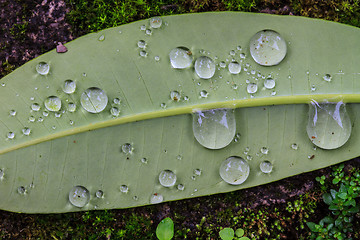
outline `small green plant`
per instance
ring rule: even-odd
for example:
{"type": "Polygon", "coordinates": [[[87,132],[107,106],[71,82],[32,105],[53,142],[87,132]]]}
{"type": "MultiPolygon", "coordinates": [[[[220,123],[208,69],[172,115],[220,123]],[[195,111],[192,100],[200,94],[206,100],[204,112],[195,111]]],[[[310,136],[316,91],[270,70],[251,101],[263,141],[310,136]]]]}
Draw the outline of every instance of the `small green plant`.
{"type": "Polygon", "coordinates": [[[234,239],[241,240],[251,240],[248,237],[244,236],[244,230],[240,228],[235,231],[231,228],[223,228],[219,233],[220,238],[223,240],[230,240],[234,239]]]}
{"type": "Polygon", "coordinates": [[[159,240],[169,240],[173,238],[174,234],[174,224],[171,218],[168,217],[168,218],[163,219],[158,225],[156,231],[156,235],[159,240]]]}
{"type": "MultiPolygon", "coordinates": [[[[359,213],[359,205],[357,205],[355,198],[360,197],[360,173],[354,169],[350,170],[351,176],[346,176],[343,170],[344,166],[342,163],[340,166],[334,168],[332,184],[339,189],[338,190],[332,189],[328,192],[324,193],[322,197],[324,202],[329,206],[328,208],[332,214],[325,217],[317,224],[313,222],[308,222],[306,223],[312,232],[310,238],[319,240],[322,239],[351,239],[347,234],[353,232],[353,224],[354,214],[359,213]]],[[[325,182],[325,178],[320,178],[320,183],[324,186],[325,182]]]]}

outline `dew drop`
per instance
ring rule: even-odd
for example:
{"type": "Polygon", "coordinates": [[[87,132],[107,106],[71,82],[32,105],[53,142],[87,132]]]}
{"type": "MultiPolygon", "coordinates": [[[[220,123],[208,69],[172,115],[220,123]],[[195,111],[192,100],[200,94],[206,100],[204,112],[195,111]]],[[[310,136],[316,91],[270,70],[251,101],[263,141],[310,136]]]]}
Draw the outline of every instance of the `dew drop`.
{"type": "Polygon", "coordinates": [[[113,101],[114,104],[120,104],[121,100],[119,98],[115,98],[113,101]]]}
{"type": "Polygon", "coordinates": [[[184,101],[189,101],[189,97],[188,96],[184,96],[183,100],[184,98],[184,101]]]}
{"type": "Polygon", "coordinates": [[[154,57],[155,61],[158,61],[156,62],[160,61],[160,57],[159,56],[156,56],[154,57]]]}
{"type": "Polygon", "coordinates": [[[141,50],[139,54],[141,57],[147,57],[148,53],[146,51],[142,50],[141,50]]]}
{"type": "Polygon", "coordinates": [[[195,169],[194,172],[195,175],[200,176],[202,173],[203,172],[199,169],[195,169]]]}
{"type": "Polygon", "coordinates": [[[90,199],[90,194],[88,190],[85,187],[81,186],[76,186],[72,188],[69,193],[69,200],[71,204],[77,207],[81,208],[88,204],[90,199]]]}
{"type": "Polygon", "coordinates": [[[104,110],[107,105],[108,101],[108,97],[104,91],[98,88],[94,87],[90,88],[89,88],[82,93],[80,101],[83,108],[87,111],[91,113],[98,113],[104,110]]]}
{"type": "Polygon", "coordinates": [[[215,70],[216,69],[214,61],[209,57],[205,56],[200,56],[202,57],[197,58],[195,62],[195,71],[198,76],[203,79],[208,79],[214,76],[215,70]]]}
{"type": "Polygon", "coordinates": [[[291,146],[291,147],[293,150],[297,150],[298,149],[298,145],[295,143],[294,142],[291,146]]]}
{"type": "Polygon", "coordinates": [[[164,103],[161,103],[160,106],[160,107],[164,109],[168,106],[164,103]]]}
{"type": "Polygon", "coordinates": [[[150,18],[150,27],[155,28],[160,28],[162,24],[162,19],[159,17],[154,17],[150,18]]]}
{"type": "Polygon", "coordinates": [[[147,44],[146,43],[144,40],[139,40],[137,44],[138,47],[144,49],[145,49],[147,44]]]}
{"type": "Polygon", "coordinates": [[[141,158],[141,162],[145,164],[149,163],[148,162],[147,158],[141,158]]]}
{"type": "Polygon", "coordinates": [[[16,110],[10,110],[9,114],[11,115],[9,116],[16,116],[16,112],[17,114],[16,110]]]}
{"type": "Polygon", "coordinates": [[[261,172],[266,173],[271,173],[272,171],[273,166],[271,162],[269,161],[262,161],[260,164],[260,168],[261,172]]]}
{"type": "Polygon", "coordinates": [[[244,53],[240,53],[240,58],[245,59],[246,55],[244,53]]]}
{"type": "Polygon", "coordinates": [[[43,122],[44,119],[41,117],[39,117],[38,120],[38,122],[43,122]]]}
{"type": "Polygon", "coordinates": [[[7,138],[10,139],[14,139],[15,137],[15,133],[11,132],[10,131],[7,135],[7,138]]]}
{"type": "Polygon", "coordinates": [[[4,170],[5,169],[0,169],[0,180],[3,180],[4,178],[4,173],[5,175],[4,170]]]}
{"type": "Polygon", "coordinates": [[[250,161],[254,158],[250,155],[247,155],[246,158],[249,162],[250,161]]]}
{"type": "Polygon", "coordinates": [[[222,163],[219,170],[220,175],[223,180],[228,183],[233,185],[237,185],[241,184],[248,178],[250,170],[249,164],[243,159],[240,157],[233,156],[228,158],[224,161],[222,163]]]}
{"type": "Polygon", "coordinates": [[[119,116],[120,112],[120,110],[116,107],[112,107],[110,110],[111,115],[115,117],[119,116]]]}
{"type": "Polygon", "coordinates": [[[31,109],[34,111],[39,111],[40,109],[40,105],[36,103],[34,103],[31,105],[31,109]]]}
{"type": "Polygon", "coordinates": [[[183,184],[178,184],[177,187],[178,190],[183,191],[185,188],[183,184]]]}
{"type": "Polygon", "coordinates": [[[229,54],[232,56],[235,56],[235,51],[233,50],[231,50],[229,54]]]}
{"type": "Polygon", "coordinates": [[[179,155],[175,158],[178,160],[182,160],[183,159],[182,155],[179,155]]]}
{"type": "Polygon", "coordinates": [[[256,93],[258,89],[258,88],[257,84],[253,83],[249,83],[247,86],[247,92],[250,94],[256,93]]]}
{"type": "Polygon", "coordinates": [[[57,113],[59,112],[55,113],[55,116],[56,118],[60,118],[61,117],[61,113],[57,113]]]}
{"type": "Polygon", "coordinates": [[[132,154],[134,149],[130,143],[127,143],[123,144],[121,148],[123,153],[128,154],[132,154]]]}
{"type": "Polygon", "coordinates": [[[271,94],[271,96],[274,96],[278,93],[276,91],[272,91],[271,94]]]}
{"type": "Polygon", "coordinates": [[[169,55],[171,66],[176,69],[182,69],[190,67],[191,64],[193,60],[193,56],[191,51],[188,48],[184,47],[178,47],[170,51],[169,55]]]}
{"type": "Polygon", "coordinates": [[[222,60],[219,64],[219,65],[221,68],[225,68],[226,67],[226,63],[223,61],[222,60]]]}
{"type": "Polygon", "coordinates": [[[163,170],[159,175],[159,181],[162,186],[166,187],[170,187],[174,186],[176,182],[176,178],[177,178],[175,173],[170,170],[163,170]]]}
{"type": "Polygon", "coordinates": [[[241,70],[241,65],[237,62],[231,62],[230,64],[229,62],[228,68],[230,73],[233,74],[239,74],[241,70]]]}
{"type": "Polygon", "coordinates": [[[102,190],[98,190],[95,194],[96,197],[99,198],[104,198],[104,194],[102,190]]]}
{"type": "Polygon", "coordinates": [[[105,40],[105,36],[103,35],[102,35],[97,39],[100,41],[104,41],[105,40]]]}
{"type": "Polygon", "coordinates": [[[352,128],[350,118],[346,110],[345,104],[341,101],[337,103],[318,103],[313,101],[309,106],[309,117],[307,127],[307,133],[310,140],[317,146],[324,149],[334,149],[338,148],[342,146],[347,142],[350,137],[352,128]]]}
{"type": "Polygon", "coordinates": [[[145,31],[146,30],[146,26],[145,25],[141,25],[140,28],[141,31],[145,31]]]}
{"type": "Polygon", "coordinates": [[[128,193],[129,190],[128,186],[124,185],[121,185],[120,187],[120,191],[123,193],[128,193]]]}
{"type": "Polygon", "coordinates": [[[279,33],[271,30],[265,30],[257,32],[251,39],[250,42],[250,52],[255,62],[261,65],[266,66],[271,66],[279,64],[284,58],[287,52],[287,48],[285,40],[281,37],[279,33]]]}
{"type": "Polygon", "coordinates": [[[31,129],[30,129],[26,127],[22,129],[22,133],[26,136],[29,136],[31,132],[31,129]]]}
{"type": "Polygon", "coordinates": [[[75,81],[70,80],[66,80],[65,82],[64,80],[64,85],[63,90],[65,93],[70,94],[74,93],[76,89],[76,85],[75,81]]]}
{"type": "Polygon", "coordinates": [[[201,91],[200,92],[200,97],[203,98],[207,98],[209,93],[207,91],[203,90],[201,91]]]}
{"type": "Polygon", "coordinates": [[[266,155],[267,153],[268,155],[269,149],[266,147],[262,147],[260,151],[261,151],[261,153],[266,155]]]}
{"type": "Polygon", "coordinates": [[[54,112],[59,111],[61,108],[61,102],[60,98],[59,98],[55,96],[51,96],[49,97],[45,100],[44,104],[47,110],[54,112]]]}
{"type": "Polygon", "coordinates": [[[43,114],[43,116],[47,117],[49,114],[49,112],[48,111],[44,111],[43,114]]]}
{"type": "Polygon", "coordinates": [[[177,91],[172,91],[170,94],[170,98],[174,101],[178,102],[180,100],[181,96],[179,92],[177,91]]]}
{"type": "Polygon", "coordinates": [[[76,104],[71,102],[69,104],[68,102],[67,110],[70,112],[75,112],[76,108],[76,104]]]}
{"type": "Polygon", "coordinates": [[[325,77],[324,75],[323,80],[326,80],[324,81],[330,82],[332,80],[332,76],[329,74],[325,74],[325,77]]]}
{"type": "Polygon", "coordinates": [[[47,75],[49,73],[50,67],[46,62],[41,62],[37,64],[36,69],[37,73],[41,75],[47,75]]]}
{"type": "Polygon", "coordinates": [[[24,195],[25,195],[27,191],[26,190],[24,186],[20,186],[20,188],[19,186],[17,190],[19,194],[24,195]]]}
{"type": "Polygon", "coordinates": [[[162,195],[158,193],[155,193],[151,195],[150,199],[150,203],[153,204],[157,204],[163,202],[163,197],[162,195]]]}
{"type": "Polygon", "coordinates": [[[138,199],[138,196],[133,196],[133,200],[136,201],[138,201],[139,197],[138,199]]]}
{"type": "Polygon", "coordinates": [[[230,109],[214,109],[212,110],[200,111],[193,113],[193,132],[196,139],[201,145],[207,148],[212,149],[218,149],[223,148],[230,144],[235,136],[236,126],[235,118],[234,114],[234,110],[230,109]]]}
{"type": "Polygon", "coordinates": [[[35,122],[35,117],[33,116],[31,116],[28,118],[29,122],[35,122]]]}
{"type": "Polygon", "coordinates": [[[316,86],[314,85],[311,86],[311,91],[316,91],[316,86]]]}
{"type": "Polygon", "coordinates": [[[271,78],[267,78],[264,82],[264,87],[268,89],[273,89],[275,86],[275,80],[271,78]]]}

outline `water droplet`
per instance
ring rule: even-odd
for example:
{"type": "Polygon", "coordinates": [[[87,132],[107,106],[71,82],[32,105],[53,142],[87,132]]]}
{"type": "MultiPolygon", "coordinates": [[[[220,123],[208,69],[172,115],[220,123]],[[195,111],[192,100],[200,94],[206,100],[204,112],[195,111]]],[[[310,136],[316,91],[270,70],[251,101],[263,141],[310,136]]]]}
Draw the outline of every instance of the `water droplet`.
{"type": "Polygon", "coordinates": [[[72,188],[69,193],[69,200],[71,204],[77,207],[81,208],[88,204],[90,199],[90,194],[88,190],[85,187],[81,186],[76,186],[72,188]]]}
{"type": "Polygon", "coordinates": [[[104,196],[104,194],[102,190],[98,190],[95,194],[97,198],[103,198],[104,196]]]}
{"type": "Polygon", "coordinates": [[[262,147],[260,151],[261,151],[262,154],[268,154],[269,150],[267,147],[262,147]]]}
{"type": "Polygon", "coordinates": [[[229,54],[232,56],[235,56],[235,51],[233,50],[231,50],[229,54]]]}
{"type": "Polygon", "coordinates": [[[239,133],[237,133],[234,138],[234,142],[236,142],[240,141],[241,134],[239,133]]]}
{"type": "Polygon", "coordinates": [[[146,43],[144,40],[139,40],[137,44],[138,47],[144,49],[145,49],[147,44],[146,43]]]}
{"type": "Polygon", "coordinates": [[[218,149],[223,148],[230,144],[233,139],[235,135],[236,127],[235,117],[234,114],[234,110],[230,109],[215,109],[211,110],[201,111],[193,113],[193,132],[196,139],[201,145],[207,148],[212,149],[218,149]]]}
{"type": "Polygon", "coordinates": [[[1,83],[1,86],[4,87],[7,85],[5,83],[1,83]]]}
{"type": "Polygon", "coordinates": [[[170,94],[170,98],[174,101],[178,102],[179,101],[181,97],[180,93],[176,91],[172,91],[170,94]]]}
{"type": "Polygon", "coordinates": [[[278,93],[276,91],[272,91],[271,94],[271,96],[274,96],[278,93]]]}
{"type": "Polygon", "coordinates": [[[323,80],[326,80],[324,81],[330,82],[332,80],[332,76],[329,74],[325,74],[325,77],[324,75],[323,80]]]}
{"type": "Polygon", "coordinates": [[[208,79],[214,76],[215,70],[216,69],[214,61],[209,57],[205,56],[200,56],[202,57],[197,58],[195,62],[195,71],[198,76],[203,79],[208,79]]]}
{"type": "Polygon", "coordinates": [[[138,199],[138,196],[133,196],[133,200],[136,201],[138,201],[139,197],[138,199]]]}
{"type": "Polygon", "coordinates": [[[3,180],[4,178],[4,173],[5,175],[4,170],[5,169],[0,169],[0,180],[3,180]]]}
{"type": "Polygon", "coordinates": [[[223,180],[228,183],[234,185],[238,185],[243,183],[247,178],[249,174],[250,170],[249,164],[243,159],[240,157],[233,156],[228,158],[224,161],[222,163],[219,170],[220,175],[223,180]]]}
{"type": "Polygon", "coordinates": [[[310,140],[317,146],[324,149],[334,149],[338,148],[342,146],[347,142],[350,137],[352,128],[350,119],[345,106],[344,102],[332,103],[318,103],[314,101],[309,105],[309,118],[307,126],[307,133],[310,140]]]}
{"type": "Polygon", "coordinates": [[[105,36],[103,35],[102,35],[97,39],[100,41],[104,41],[105,40],[105,36]]]}
{"type": "Polygon", "coordinates": [[[43,122],[44,119],[41,117],[39,117],[38,120],[38,122],[43,122]]]}
{"type": "Polygon", "coordinates": [[[82,76],[85,77],[88,75],[86,73],[82,73],[82,76]]]}
{"type": "Polygon", "coordinates": [[[127,143],[123,144],[121,148],[123,153],[128,154],[132,154],[134,149],[130,143],[127,143]]]}
{"type": "Polygon", "coordinates": [[[184,47],[178,47],[170,51],[169,55],[171,66],[176,69],[183,69],[189,67],[190,67],[191,64],[193,60],[193,56],[191,51],[188,48],[184,47]]]}
{"type": "Polygon", "coordinates": [[[66,80],[65,82],[64,80],[64,85],[63,90],[65,93],[70,94],[74,93],[76,89],[76,85],[75,81],[70,80],[66,80]]]}
{"type": "Polygon", "coordinates": [[[35,122],[35,117],[33,116],[31,116],[28,118],[29,122],[35,122]]]}
{"type": "Polygon", "coordinates": [[[146,34],[150,36],[151,34],[152,36],[152,30],[148,29],[145,31],[146,34]]]}
{"type": "Polygon", "coordinates": [[[264,82],[264,87],[268,89],[273,89],[275,86],[275,80],[271,78],[267,78],[264,82]]]}
{"type": "Polygon", "coordinates": [[[52,126],[52,129],[55,130],[56,128],[56,126],[52,126]]]}
{"type": "Polygon", "coordinates": [[[11,115],[9,116],[16,116],[16,112],[17,114],[16,110],[10,110],[9,114],[11,115]]]}
{"type": "Polygon", "coordinates": [[[285,40],[281,37],[279,33],[271,30],[264,30],[260,31],[253,36],[250,41],[250,52],[255,62],[261,65],[266,66],[271,66],[279,64],[284,58],[287,52],[287,48],[285,40]]]}
{"type": "Polygon", "coordinates": [[[47,117],[49,114],[49,112],[48,111],[44,111],[43,114],[43,116],[47,117]]]}
{"type": "Polygon", "coordinates": [[[237,62],[231,62],[230,64],[229,62],[228,68],[230,73],[233,74],[239,74],[241,70],[241,65],[237,62]]]}
{"type": "Polygon", "coordinates": [[[166,187],[170,187],[174,186],[176,182],[176,178],[177,178],[175,173],[170,170],[163,170],[159,175],[159,181],[162,186],[166,187]]]}
{"type": "Polygon", "coordinates": [[[189,101],[189,97],[188,96],[184,96],[184,101],[189,101]]]}
{"type": "Polygon", "coordinates": [[[61,113],[57,113],[59,112],[55,113],[55,116],[56,118],[60,118],[61,117],[61,113]]]}
{"type": "Polygon", "coordinates": [[[148,54],[146,51],[142,50],[141,50],[139,54],[141,57],[147,57],[147,53],[148,54]]]}
{"type": "Polygon", "coordinates": [[[150,199],[150,203],[153,204],[157,204],[163,202],[163,197],[162,195],[158,193],[155,193],[151,195],[150,199]]]}
{"type": "Polygon", "coordinates": [[[291,147],[293,150],[297,150],[298,149],[298,145],[295,143],[294,142],[291,146],[291,147]]]}
{"type": "Polygon", "coordinates": [[[71,125],[75,124],[74,123],[74,121],[70,120],[69,123],[71,125]]]}
{"type": "Polygon", "coordinates": [[[98,113],[104,110],[107,105],[108,101],[108,97],[104,91],[98,88],[94,87],[90,88],[89,88],[82,93],[80,101],[83,108],[87,111],[91,113],[98,113]]]}
{"type": "Polygon", "coordinates": [[[164,103],[161,103],[160,106],[160,107],[164,109],[168,106],[164,103]]]}
{"type": "Polygon", "coordinates": [[[225,68],[226,67],[226,63],[223,61],[222,60],[219,64],[219,65],[221,68],[225,68]]]}
{"type": "Polygon", "coordinates": [[[202,173],[203,172],[199,169],[195,169],[194,172],[195,175],[200,176],[202,173]]]}
{"type": "Polygon", "coordinates": [[[31,132],[31,129],[30,129],[26,127],[22,129],[23,134],[27,136],[29,136],[31,132]]]}
{"type": "Polygon", "coordinates": [[[183,184],[178,184],[177,187],[178,190],[183,191],[184,189],[185,188],[183,184]]]}
{"type": "Polygon", "coordinates": [[[34,103],[31,105],[31,109],[34,111],[39,111],[40,109],[40,105],[36,103],[34,103]]]}
{"type": "Polygon", "coordinates": [[[245,59],[246,55],[244,53],[240,53],[240,58],[245,59]]]}
{"type": "Polygon", "coordinates": [[[145,25],[141,25],[140,28],[140,30],[145,31],[146,30],[146,26],[145,25]]]}
{"type": "Polygon", "coordinates": [[[182,160],[183,159],[182,155],[179,155],[175,158],[178,160],[182,160]]]}
{"type": "Polygon", "coordinates": [[[119,116],[120,112],[120,110],[116,107],[112,107],[110,110],[111,115],[116,117],[119,116]]]}
{"type": "Polygon", "coordinates": [[[15,137],[15,133],[11,132],[10,131],[7,135],[7,138],[10,139],[14,139],[15,137]]]}
{"type": "Polygon", "coordinates": [[[114,104],[120,104],[121,100],[119,98],[115,98],[113,101],[114,104]]]}
{"type": "Polygon", "coordinates": [[[61,108],[61,102],[60,98],[59,98],[55,96],[51,96],[49,97],[45,100],[44,104],[47,110],[54,112],[59,111],[61,108]]]}
{"type": "Polygon", "coordinates": [[[76,104],[71,102],[69,103],[68,104],[67,110],[70,112],[75,112],[76,108],[76,104]]]}
{"type": "Polygon", "coordinates": [[[160,28],[162,24],[162,19],[159,17],[154,17],[150,18],[150,27],[155,28],[160,28]]]}
{"type": "Polygon", "coordinates": [[[253,83],[249,83],[247,86],[247,92],[251,94],[252,94],[257,92],[258,88],[257,84],[253,83]]]}
{"type": "Polygon", "coordinates": [[[242,47],[241,46],[237,46],[237,50],[241,51],[242,49],[242,47]]]}
{"type": "Polygon", "coordinates": [[[129,190],[128,186],[124,185],[121,185],[120,187],[120,191],[123,193],[128,193],[129,190]]]}
{"type": "Polygon", "coordinates": [[[37,64],[36,69],[37,73],[41,75],[47,75],[49,73],[50,67],[46,62],[41,62],[37,64]]]}
{"type": "Polygon", "coordinates": [[[201,91],[200,92],[200,97],[203,98],[207,98],[209,93],[207,91],[203,90],[201,91]]]}
{"type": "Polygon", "coordinates": [[[24,186],[20,186],[20,188],[19,186],[17,190],[19,194],[24,195],[25,195],[27,191],[26,190],[24,186]]]}
{"type": "Polygon", "coordinates": [[[311,86],[311,91],[316,91],[316,86],[314,85],[311,86]]]}
{"type": "Polygon", "coordinates": [[[246,158],[246,159],[250,161],[254,158],[250,155],[247,155],[246,158]]]}
{"type": "Polygon", "coordinates": [[[142,163],[147,164],[148,162],[147,158],[142,158],[141,161],[142,163]]]}
{"type": "Polygon", "coordinates": [[[261,172],[266,173],[271,173],[272,171],[273,166],[271,162],[269,161],[262,161],[260,164],[260,168],[261,172]]]}
{"type": "Polygon", "coordinates": [[[155,61],[158,61],[156,62],[160,61],[160,57],[159,56],[156,56],[154,57],[155,61]]]}

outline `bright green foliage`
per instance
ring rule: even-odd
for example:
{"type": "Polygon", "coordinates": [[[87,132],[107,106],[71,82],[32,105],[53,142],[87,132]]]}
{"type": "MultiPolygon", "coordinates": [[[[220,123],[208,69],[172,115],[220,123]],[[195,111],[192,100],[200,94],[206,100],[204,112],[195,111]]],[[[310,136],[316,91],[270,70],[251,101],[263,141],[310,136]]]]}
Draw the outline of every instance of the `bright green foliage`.
{"type": "Polygon", "coordinates": [[[244,236],[244,230],[240,228],[235,231],[231,228],[223,228],[219,233],[219,235],[222,240],[233,240],[231,239],[240,240],[249,240],[249,238],[244,236]]]}
{"type": "Polygon", "coordinates": [[[163,219],[158,225],[156,231],[156,235],[159,240],[169,240],[173,238],[174,234],[174,224],[171,218],[168,217],[168,218],[163,219]]]}
{"type": "MultiPolygon", "coordinates": [[[[322,197],[324,202],[329,206],[328,208],[332,214],[325,217],[317,224],[313,222],[306,222],[312,232],[311,239],[349,239],[346,234],[354,231],[353,226],[353,222],[354,216],[360,211],[359,206],[356,202],[356,198],[360,197],[360,175],[359,171],[351,170],[352,176],[345,176],[343,171],[344,165],[342,164],[339,166],[334,168],[332,184],[335,189],[331,188],[328,192],[324,193],[322,197]]],[[[320,181],[324,179],[321,177],[320,181]]]]}

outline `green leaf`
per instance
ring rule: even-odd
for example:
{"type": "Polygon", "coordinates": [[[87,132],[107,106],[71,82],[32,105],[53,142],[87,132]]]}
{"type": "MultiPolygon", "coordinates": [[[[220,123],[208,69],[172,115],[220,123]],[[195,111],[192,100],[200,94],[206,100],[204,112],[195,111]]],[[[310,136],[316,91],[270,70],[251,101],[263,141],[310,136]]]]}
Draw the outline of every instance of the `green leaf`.
{"type": "Polygon", "coordinates": [[[337,191],[333,189],[330,189],[330,193],[333,199],[337,198],[336,197],[337,191]]]}
{"type": "Polygon", "coordinates": [[[344,200],[347,199],[347,193],[345,192],[341,192],[343,193],[339,193],[338,196],[340,198],[344,200]]]}
{"type": "Polygon", "coordinates": [[[219,235],[222,240],[232,240],[234,237],[234,230],[231,228],[226,228],[222,229],[219,233],[219,235]]]}
{"type": "Polygon", "coordinates": [[[319,231],[317,227],[316,228],[317,224],[313,222],[306,222],[306,224],[312,232],[318,232],[319,231]]]}
{"type": "Polygon", "coordinates": [[[324,223],[330,224],[328,223],[334,223],[334,219],[332,217],[328,216],[325,217],[321,220],[325,222],[324,223]]]}
{"type": "Polygon", "coordinates": [[[240,228],[239,228],[235,231],[235,235],[238,237],[242,237],[244,234],[244,230],[240,228]]]}
{"type": "MultiPolygon", "coordinates": [[[[337,23],[291,16],[275,16],[235,12],[194,14],[164,17],[161,29],[151,29],[151,35],[139,29],[143,25],[150,30],[149,20],[140,21],[90,34],[66,44],[68,51],[62,54],[51,51],[31,61],[0,80],[0,167],[3,177],[0,183],[0,209],[30,213],[49,213],[83,211],[99,209],[126,208],[238,190],[268,183],[342,162],[360,155],[360,133],[353,127],[349,140],[336,150],[314,149],[313,140],[333,146],[340,143],[337,137],[308,136],[306,129],[313,119],[308,117],[310,101],[345,102],[347,111],[341,111],[348,120],[344,124],[357,126],[360,118],[359,94],[360,76],[357,63],[360,62],[359,29],[337,23]],[[234,109],[234,129],[228,132],[239,134],[226,147],[215,150],[204,147],[194,138],[192,113],[202,109],[234,109]],[[190,68],[172,69],[169,59],[170,50],[181,46],[189,48],[194,59],[204,55],[211,57],[218,65],[222,60],[228,65],[232,58],[241,64],[242,70],[239,74],[230,74],[228,68],[216,68],[214,77],[208,80],[200,79],[194,70],[194,60],[190,68]],[[254,61],[250,53],[250,39],[258,32],[265,29],[277,31],[285,40],[288,51],[283,61],[274,66],[261,66],[254,61]],[[226,183],[219,173],[220,165],[231,156],[241,157],[248,165],[249,175],[243,183],[236,185],[226,183]],[[176,185],[165,187],[160,184],[159,175],[163,170],[171,170],[176,176],[176,185]],[[49,64],[50,68],[48,75],[37,74],[36,67],[43,62],[49,64]],[[265,80],[270,74],[277,84],[272,90],[264,88],[265,80]],[[258,85],[258,91],[252,95],[247,92],[247,80],[258,85]],[[95,92],[99,98],[82,107],[89,92],[95,92]],[[103,92],[109,98],[104,110],[97,114],[88,111],[100,111],[103,92]],[[145,40],[147,56],[138,46],[140,40],[145,40]],[[71,93],[71,83],[65,86],[67,79],[76,82],[75,92],[71,93]],[[236,55],[229,55],[233,49],[236,55]]],[[[215,144],[226,137],[223,130],[216,132],[217,128],[209,128],[215,131],[211,142],[215,144]]],[[[330,127],[340,129],[335,135],[342,132],[332,116],[327,114],[325,118],[331,122],[330,127]]]]}
{"type": "Polygon", "coordinates": [[[326,193],[324,195],[323,193],[323,197],[322,195],[324,201],[327,205],[331,205],[333,200],[332,196],[330,195],[332,194],[326,193]]]}
{"type": "Polygon", "coordinates": [[[250,238],[246,237],[243,237],[239,238],[239,240],[250,240],[250,238]]]}
{"type": "Polygon", "coordinates": [[[357,207],[353,207],[348,210],[349,213],[358,213],[359,211],[359,206],[355,206],[357,207]]]}
{"type": "Polygon", "coordinates": [[[156,231],[156,235],[159,240],[169,240],[173,238],[174,234],[174,224],[171,218],[168,217],[168,218],[163,219],[158,225],[156,231]]]}
{"type": "Polygon", "coordinates": [[[329,206],[329,210],[339,210],[339,209],[338,205],[335,205],[333,204],[329,206]]]}

